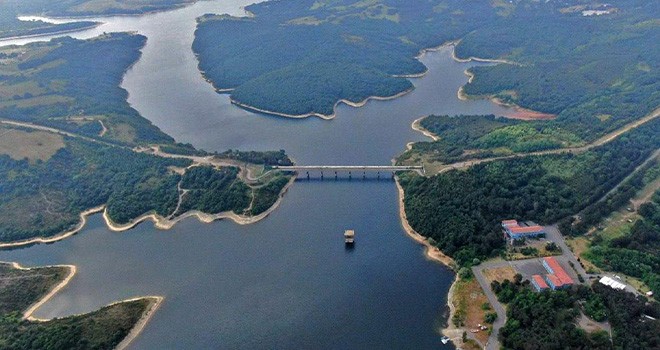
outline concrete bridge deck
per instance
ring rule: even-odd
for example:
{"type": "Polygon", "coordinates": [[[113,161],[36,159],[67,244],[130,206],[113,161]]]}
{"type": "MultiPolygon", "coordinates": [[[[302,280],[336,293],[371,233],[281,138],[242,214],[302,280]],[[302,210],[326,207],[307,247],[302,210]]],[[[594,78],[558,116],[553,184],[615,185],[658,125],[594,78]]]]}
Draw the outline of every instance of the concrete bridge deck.
{"type": "Polygon", "coordinates": [[[299,172],[306,171],[304,172],[316,171],[321,173],[325,171],[330,172],[357,172],[355,173],[364,172],[386,172],[409,171],[415,171],[423,175],[424,174],[424,170],[423,166],[386,166],[364,165],[307,165],[309,166],[302,165],[296,166],[273,166],[274,169],[285,171],[295,171],[299,172]]]}

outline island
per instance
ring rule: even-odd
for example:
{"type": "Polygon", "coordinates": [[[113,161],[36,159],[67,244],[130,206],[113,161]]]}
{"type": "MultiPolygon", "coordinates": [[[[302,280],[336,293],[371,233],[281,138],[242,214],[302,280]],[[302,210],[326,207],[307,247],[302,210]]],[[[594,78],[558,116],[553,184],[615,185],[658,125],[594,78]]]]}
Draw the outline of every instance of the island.
{"type": "Polygon", "coordinates": [[[274,207],[293,180],[290,174],[270,169],[274,165],[292,165],[284,151],[252,152],[233,150],[220,153],[210,153],[177,143],[144,118],[128,104],[126,91],[119,87],[123,74],[139,57],[146,37],[128,33],[114,33],[87,40],[64,38],[21,46],[3,47],[0,53],[5,56],[0,67],[0,131],[3,135],[0,145],[0,175],[3,185],[0,203],[0,246],[7,247],[57,240],[75,234],[83,227],[87,215],[102,211],[109,227],[115,230],[126,230],[145,220],[153,220],[159,228],[169,228],[184,217],[196,216],[205,221],[228,218],[240,223],[251,223],[265,217],[274,207]]]}
{"type": "Polygon", "coordinates": [[[47,320],[34,318],[32,314],[36,309],[55,294],[69,282],[76,272],[75,266],[49,266],[30,268],[24,268],[17,264],[0,263],[0,343],[3,348],[14,349],[32,349],[36,348],[49,349],[123,349],[133,340],[162,301],[161,297],[151,296],[132,299],[111,304],[93,312],[61,318],[47,320]]]}

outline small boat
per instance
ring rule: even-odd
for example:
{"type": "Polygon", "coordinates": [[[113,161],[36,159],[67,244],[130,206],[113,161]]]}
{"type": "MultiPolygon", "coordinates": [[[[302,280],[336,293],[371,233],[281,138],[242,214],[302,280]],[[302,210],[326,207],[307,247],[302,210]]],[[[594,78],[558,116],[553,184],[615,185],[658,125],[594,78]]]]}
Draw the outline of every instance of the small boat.
{"type": "Polygon", "coordinates": [[[450,340],[450,338],[446,336],[443,336],[441,339],[442,343],[446,345],[450,340]]]}
{"type": "Polygon", "coordinates": [[[355,233],[354,230],[345,230],[344,234],[345,242],[346,245],[350,245],[354,244],[355,237],[355,233]]]}

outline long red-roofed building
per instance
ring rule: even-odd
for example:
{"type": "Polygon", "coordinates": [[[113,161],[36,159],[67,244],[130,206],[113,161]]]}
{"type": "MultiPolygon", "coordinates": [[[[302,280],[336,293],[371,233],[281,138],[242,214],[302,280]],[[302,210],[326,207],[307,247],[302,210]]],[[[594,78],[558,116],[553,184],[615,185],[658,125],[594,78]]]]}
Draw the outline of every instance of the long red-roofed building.
{"type": "Polygon", "coordinates": [[[501,224],[505,238],[512,240],[518,240],[528,238],[544,236],[545,232],[543,227],[538,225],[522,225],[516,220],[503,220],[501,224]]]}
{"type": "Polygon", "coordinates": [[[569,287],[574,284],[573,280],[561,266],[554,257],[547,257],[543,259],[542,264],[549,274],[545,276],[549,286],[554,290],[569,287]]]}

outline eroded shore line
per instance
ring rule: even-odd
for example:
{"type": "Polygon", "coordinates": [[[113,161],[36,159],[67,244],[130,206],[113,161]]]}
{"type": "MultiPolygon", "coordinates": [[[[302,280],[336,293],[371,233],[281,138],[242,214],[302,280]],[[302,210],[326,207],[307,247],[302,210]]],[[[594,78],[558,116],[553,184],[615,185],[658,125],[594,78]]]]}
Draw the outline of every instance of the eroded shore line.
{"type": "Polygon", "coordinates": [[[210,223],[217,220],[228,219],[239,225],[246,225],[255,223],[265,218],[278,208],[282,201],[286,193],[295,181],[296,177],[292,176],[280,193],[275,203],[267,211],[255,216],[250,216],[240,215],[233,212],[225,212],[214,214],[210,214],[195,210],[187,212],[173,219],[166,218],[154,213],[145,214],[137,218],[126,224],[118,224],[113,222],[108,215],[106,210],[103,211],[103,217],[107,226],[111,231],[118,232],[129,230],[141,223],[148,220],[153,222],[155,228],[164,230],[168,230],[175,226],[180,221],[190,217],[195,217],[200,221],[204,223],[210,223]]]}
{"type": "MultiPolygon", "coordinates": [[[[26,39],[43,37],[54,36],[77,32],[91,29],[95,28],[104,24],[104,23],[100,22],[96,22],[90,25],[72,29],[60,30],[51,32],[23,35],[8,37],[4,37],[0,38],[0,46],[11,46],[4,43],[5,41],[9,41],[26,39]]],[[[66,22],[68,23],[83,22],[81,21],[73,21],[71,22],[66,22]]]]}
{"type": "Polygon", "coordinates": [[[224,212],[216,214],[210,214],[197,211],[189,211],[173,219],[168,219],[156,214],[152,213],[145,214],[137,218],[126,224],[116,224],[108,217],[106,205],[99,206],[85,211],[80,214],[81,219],[78,225],[74,229],[48,238],[40,237],[14,242],[0,244],[0,249],[8,249],[35,244],[46,243],[53,243],[67,238],[76,234],[86,225],[88,216],[101,212],[103,212],[103,218],[109,230],[116,232],[122,232],[133,228],[144,221],[149,220],[153,222],[156,228],[164,230],[168,230],[175,226],[181,220],[191,217],[195,217],[200,221],[204,223],[210,223],[217,220],[228,219],[239,225],[245,225],[255,223],[265,218],[273,212],[281,203],[285,194],[295,181],[296,176],[292,176],[288,183],[283,188],[274,204],[267,211],[255,216],[249,216],[239,215],[232,212],[224,212]]]}
{"type": "MultiPolygon", "coordinates": [[[[424,255],[426,259],[442,264],[455,271],[457,266],[454,260],[450,257],[446,255],[439,249],[431,244],[425,237],[421,235],[412,228],[407,219],[404,202],[405,198],[405,193],[399,182],[399,178],[395,176],[395,181],[398,193],[399,213],[401,223],[407,235],[416,242],[424,247],[424,255]]],[[[461,337],[465,329],[459,328],[454,326],[451,321],[455,314],[456,308],[454,304],[455,289],[458,279],[455,275],[448,293],[447,302],[450,312],[446,324],[443,328],[438,329],[439,333],[448,337],[458,346],[462,342],[461,337]]]]}
{"type": "MultiPolygon", "coordinates": [[[[164,296],[145,296],[141,297],[137,297],[114,302],[103,307],[116,305],[122,303],[148,299],[149,303],[147,307],[138,321],[132,328],[128,335],[119,343],[116,349],[124,349],[142,332],[146,325],[158,309],[164,300],[164,296]]],[[[34,322],[46,322],[51,320],[33,317],[32,314],[40,307],[48,301],[68,284],[77,272],[77,267],[74,265],[50,265],[27,268],[22,266],[16,262],[10,262],[11,266],[16,269],[23,270],[30,270],[54,267],[60,267],[67,268],[69,272],[67,276],[51,290],[48,294],[32,305],[23,313],[23,319],[34,322]]],[[[79,316],[83,314],[74,314],[65,317],[79,316]]]]}
{"type": "MultiPolygon", "coordinates": [[[[333,107],[333,113],[329,115],[315,112],[297,115],[278,112],[263,109],[240,102],[230,97],[230,102],[239,107],[251,111],[271,115],[295,119],[302,119],[312,117],[317,117],[326,120],[333,120],[336,116],[336,109],[341,104],[345,104],[355,108],[359,108],[362,107],[372,100],[381,101],[385,101],[395,99],[403,96],[415,90],[414,87],[408,89],[391,96],[370,96],[359,102],[355,102],[345,99],[341,99],[336,102],[333,107]]],[[[224,90],[216,89],[217,92],[223,93],[230,89],[226,89],[224,90]]]]}
{"type": "Polygon", "coordinates": [[[50,299],[63,288],[67,285],[76,273],[77,269],[75,265],[54,265],[42,266],[31,268],[27,268],[22,266],[16,262],[11,262],[12,267],[19,270],[23,270],[27,271],[42,268],[55,267],[66,268],[69,272],[67,276],[59,283],[46,295],[35,303],[30,306],[23,314],[23,319],[31,321],[47,321],[49,320],[36,318],[32,316],[35,311],[50,299]]]}
{"type": "Polygon", "coordinates": [[[160,307],[165,297],[159,296],[147,296],[145,297],[136,298],[120,301],[114,304],[126,302],[134,301],[142,299],[149,299],[149,303],[147,307],[138,321],[133,327],[127,336],[117,345],[116,350],[123,350],[127,348],[129,344],[139,336],[153,316],[160,307]]]}
{"type": "Polygon", "coordinates": [[[440,138],[435,134],[431,132],[425,128],[420,124],[422,120],[428,117],[429,116],[424,116],[417,119],[412,122],[411,127],[412,129],[421,133],[425,136],[430,138],[434,141],[438,141],[440,138]]]}

